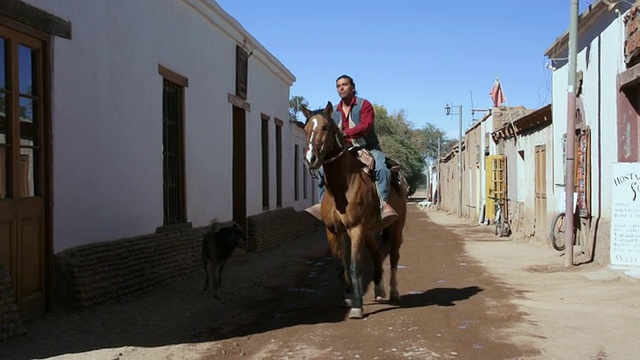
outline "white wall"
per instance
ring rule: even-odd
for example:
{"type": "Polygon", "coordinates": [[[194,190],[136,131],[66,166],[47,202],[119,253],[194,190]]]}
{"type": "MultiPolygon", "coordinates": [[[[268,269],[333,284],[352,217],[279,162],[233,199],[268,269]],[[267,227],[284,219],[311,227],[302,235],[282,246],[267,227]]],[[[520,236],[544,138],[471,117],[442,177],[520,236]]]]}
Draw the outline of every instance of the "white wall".
{"type": "MultiPolygon", "coordinates": [[[[577,59],[577,69],[584,73],[584,84],[582,98],[585,111],[585,120],[591,131],[591,212],[594,217],[600,216],[609,219],[611,214],[611,186],[607,181],[608,177],[603,177],[601,185],[598,173],[611,174],[612,164],[617,161],[617,130],[616,75],[625,69],[622,55],[623,47],[623,31],[621,19],[610,12],[600,19],[603,29],[599,36],[587,34],[581,38],[577,59]]],[[[562,142],[562,136],[566,132],[567,104],[568,63],[553,72],[553,136],[554,144],[553,153],[555,158],[553,184],[565,184],[562,142]]],[[[555,186],[553,201],[561,201],[564,195],[564,188],[555,186]]]]}
{"type": "MultiPolygon", "coordinates": [[[[303,210],[311,204],[315,203],[317,198],[317,182],[311,176],[307,168],[303,162],[303,153],[306,142],[304,130],[294,124],[291,124],[291,136],[292,144],[290,145],[292,149],[292,157],[291,162],[295,164],[295,157],[293,152],[295,148],[295,145],[298,145],[299,156],[298,157],[298,177],[299,181],[298,188],[298,193],[299,197],[297,201],[293,200],[292,203],[294,208],[299,211],[303,210]],[[306,197],[304,189],[306,181],[306,197]]],[[[295,180],[293,172],[296,167],[292,165],[292,171],[288,174],[284,174],[291,179],[291,187],[288,191],[291,193],[292,199],[294,199],[294,192],[295,180]]]]}
{"type": "MultiPolygon", "coordinates": [[[[95,2],[76,0],[28,0],[30,4],[72,22],[72,40],[53,38],[52,45],[53,212],[54,251],[84,244],[152,233],[163,223],[162,181],[162,78],[158,73],[158,63],[188,78],[189,84],[185,91],[185,152],[187,219],[195,226],[207,225],[213,218],[224,222],[232,217],[232,107],[227,98],[228,93],[235,93],[235,48],[245,37],[254,44],[255,50],[249,60],[248,95],[251,111],[247,113],[247,214],[262,212],[261,177],[250,175],[261,172],[260,113],[283,120],[283,206],[291,206],[293,200],[291,169],[292,150],[288,118],[289,89],[295,79],[289,71],[213,1],[138,0],[134,1],[118,0],[95,2]]],[[[275,206],[275,150],[272,150],[271,198],[275,206]]],[[[270,129],[271,140],[275,146],[275,129],[270,129]]]]}

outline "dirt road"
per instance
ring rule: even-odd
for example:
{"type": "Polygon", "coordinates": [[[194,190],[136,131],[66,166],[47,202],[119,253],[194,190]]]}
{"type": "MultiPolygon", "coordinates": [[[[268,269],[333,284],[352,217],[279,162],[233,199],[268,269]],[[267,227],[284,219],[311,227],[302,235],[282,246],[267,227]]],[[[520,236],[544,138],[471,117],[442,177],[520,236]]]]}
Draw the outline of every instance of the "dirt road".
{"type": "Polygon", "coordinates": [[[414,204],[410,204],[398,275],[401,300],[396,304],[374,304],[370,281],[365,296],[365,319],[347,320],[347,309],[339,307],[340,288],[322,232],[311,234],[280,248],[262,253],[248,253],[230,262],[223,285],[224,301],[214,301],[210,293],[202,291],[203,276],[199,273],[173,281],[139,298],[82,312],[61,308],[27,325],[29,334],[0,345],[0,359],[218,359],[633,359],[640,349],[633,337],[640,329],[638,282],[607,270],[594,267],[566,270],[561,267],[563,260],[548,247],[495,237],[488,228],[471,224],[435,210],[422,211],[414,204]]]}

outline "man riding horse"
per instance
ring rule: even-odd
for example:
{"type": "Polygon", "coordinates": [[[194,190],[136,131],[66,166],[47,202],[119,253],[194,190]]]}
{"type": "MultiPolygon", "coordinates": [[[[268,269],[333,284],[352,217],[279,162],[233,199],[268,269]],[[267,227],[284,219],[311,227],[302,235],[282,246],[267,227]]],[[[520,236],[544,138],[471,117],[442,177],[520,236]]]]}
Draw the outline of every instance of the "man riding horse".
{"type": "MultiPolygon", "coordinates": [[[[346,75],[341,75],[336,81],[336,87],[341,100],[336,106],[333,116],[333,120],[343,133],[345,138],[350,146],[362,147],[370,152],[375,161],[375,178],[381,205],[381,221],[386,226],[398,218],[396,211],[387,203],[389,194],[390,172],[386,164],[386,156],[381,150],[374,126],[374,108],[368,100],[356,96],[356,88],[353,79],[346,75]]],[[[321,204],[325,189],[322,168],[319,169],[320,177],[318,193],[318,203],[305,210],[321,221],[321,204]]]]}

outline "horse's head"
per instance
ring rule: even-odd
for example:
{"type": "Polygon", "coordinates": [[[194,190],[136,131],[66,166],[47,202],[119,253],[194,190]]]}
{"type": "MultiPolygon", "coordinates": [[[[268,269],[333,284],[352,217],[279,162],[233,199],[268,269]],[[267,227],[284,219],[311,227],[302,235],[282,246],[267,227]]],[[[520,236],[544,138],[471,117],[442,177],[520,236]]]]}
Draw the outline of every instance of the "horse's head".
{"type": "Polygon", "coordinates": [[[317,169],[324,164],[333,161],[346,151],[346,147],[343,136],[341,132],[332,120],[333,106],[329,101],[325,108],[320,110],[312,111],[303,106],[302,111],[306,119],[305,131],[307,143],[304,149],[304,161],[309,169],[313,170],[317,169]]]}

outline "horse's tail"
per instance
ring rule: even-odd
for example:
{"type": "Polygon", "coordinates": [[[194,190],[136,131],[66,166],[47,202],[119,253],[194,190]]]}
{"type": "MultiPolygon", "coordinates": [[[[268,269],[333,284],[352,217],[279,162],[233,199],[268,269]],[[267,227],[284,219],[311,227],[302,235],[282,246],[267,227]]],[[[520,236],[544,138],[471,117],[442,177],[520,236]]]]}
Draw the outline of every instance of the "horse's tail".
{"type": "Polygon", "coordinates": [[[406,181],[406,176],[402,170],[402,165],[397,161],[391,158],[386,157],[386,166],[390,169],[391,173],[391,184],[395,191],[399,193],[402,197],[406,198],[408,195],[410,187],[407,180],[406,181]]]}

